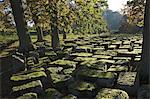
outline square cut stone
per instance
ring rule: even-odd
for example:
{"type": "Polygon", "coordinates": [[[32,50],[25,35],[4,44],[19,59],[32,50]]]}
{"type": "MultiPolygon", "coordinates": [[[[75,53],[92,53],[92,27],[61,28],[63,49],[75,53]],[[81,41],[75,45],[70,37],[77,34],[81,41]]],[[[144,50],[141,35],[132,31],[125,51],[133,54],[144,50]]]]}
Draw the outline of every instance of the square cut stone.
{"type": "Polygon", "coordinates": [[[38,97],[36,93],[26,93],[21,96],[16,99],[38,99],[38,97]]]}
{"type": "Polygon", "coordinates": [[[71,93],[72,94],[79,97],[83,98],[87,98],[92,97],[96,94],[96,90],[95,92],[96,86],[94,84],[82,81],[76,81],[72,82],[71,84],[69,84],[68,88],[71,93]]]}
{"type": "Polygon", "coordinates": [[[138,88],[139,84],[138,75],[137,77],[137,72],[121,72],[119,75],[117,82],[117,88],[119,88],[125,90],[128,94],[132,95],[136,95],[137,93],[138,88]]]}
{"type": "Polygon", "coordinates": [[[96,61],[98,59],[94,57],[78,57],[73,60],[79,62],[90,61],[96,61]]]}
{"type": "Polygon", "coordinates": [[[51,74],[51,77],[54,84],[56,83],[63,82],[64,82],[70,79],[72,77],[69,75],[57,74],[51,74]]]}
{"type": "Polygon", "coordinates": [[[99,59],[108,59],[112,58],[112,56],[106,55],[94,55],[91,57],[99,59]]]}
{"type": "Polygon", "coordinates": [[[13,92],[12,93],[13,96],[16,97],[17,97],[29,92],[37,93],[38,95],[43,93],[43,88],[42,84],[40,80],[36,80],[38,81],[34,81],[18,86],[14,86],[12,89],[13,92]]]}
{"type": "Polygon", "coordinates": [[[115,63],[115,60],[110,60],[104,59],[100,59],[99,62],[101,62],[111,64],[115,63]]]}
{"type": "Polygon", "coordinates": [[[78,71],[76,75],[77,78],[82,80],[86,81],[90,82],[88,81],[96,83],[98,86],[103,87],[109,87],[113,86],[115,80],[116,74],[117,73],[108,72],[104,72],[100,70],[85,69],[82,69],[78,71]]]}
{"type": "Polygon", "coordinates": [[[116,49],[118,47],[115,45],[112,45],[108,46],[108,49],[116,49]]]}
{"type": "Polygon", "coordinates": [[[49,64],[50,66],[59,67],[59,66],[65,68],[72,68],[76,67],[77,62],[72,61],[68,60],[62,60],[64,59],[60,60],[57,60],[50,63],[49,64]]]}
{"type": "Polygon", "coordinates": [[[131,60],[131,57],[118,57],[116,56],[112,58],[115,60],[131,60]]]}
{"type": "Polygon", "coordinates": [[[50,67],[46,69],[49,70],[52,74],[56,74],[61,72],[63,69],[62,67],[50,67]]]}
{"type": "Polygon", "coordinates": [[[79,57],[89,57],[93,55],[92,53],[85,53],[81,52],[83,53],[72,53],[71,55],[79,57]]]}
{"type": "Polygon", "coordinates": [[[128,71],[128,66],[124,66],[118,65],[117,66],[114,65],[110,66],[110,68],[106,71],[113,72],[119,72],[128,71]]]}
{"type": "Polygon", "coordinates": [[[129,99],[129,98],[128,94],[124,91],[123,90],[115,89],[104,88],[100,90],[96,96],[96,98],[94,99],[129,99]]]}
{"type": "Polygon", "coordinates": [[[45,92],[44,99],[60,99],[60,98],[62,95],[60,92],[53,88],[49,88],[45,90],[45,92]]]}
{"type": "Polygon", "coordinates": [[[33,71],[31,72],[27,71],[29,72],[19,73],[21,74],[17,73],[19,74],[14,74],[10,79],[12,83],[14,86],[23,84],[34,80],[46,80],[44,79],[48,76],[44,73],[46,72],[40,71],[33,71]]]}

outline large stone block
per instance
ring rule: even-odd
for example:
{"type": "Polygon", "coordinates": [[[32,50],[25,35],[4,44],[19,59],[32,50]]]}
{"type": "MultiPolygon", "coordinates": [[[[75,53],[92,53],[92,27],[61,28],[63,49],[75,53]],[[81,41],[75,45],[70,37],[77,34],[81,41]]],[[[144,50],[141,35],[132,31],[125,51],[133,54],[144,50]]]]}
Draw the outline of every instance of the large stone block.
{"type": "Polygon", "coordinates": [[[33,92],[33,93],[37,93],[38,95],[42,95],[43,93],[43,88],[42,84],[40,80],[36,80],[38,81],[34,81],[18,86],[14,86],[12,89],[13,93],[12,91],[12,96],[14,97],[18,97],[26,93],[33,92]]]}
{"type": "Polygon", "coordinates": [[[129,99],[129,98],[128,94],[124,91],[123,90],[115,89],[104,88],[100,90],[96,96],[96,98],[94,99],[129,99]]]}
{"type": "Polygon", "coordinates": [[[84,99],[95,96],[96,94],[95,89],[96,91],[96,86],[94,84],[81,81],[74,81],[73,83],[69,84],[68,88],[69,90],[72,94],[82,98],[86,98],[84,99]]]}
{"type": "Polygon", "coordinates": [[[19,99],[38,99],[38,97],[36,93],[26,93],[21,96],[16,98],[19,99]]]}
{"type": "Polygon", "coordinates": [[[138,88],[139,86],[139,82],[137,74],[137,72],[121,72],[119,75],[117,82],[117,88],[119,88],[126,91],[129,95],[131,95],[135,96],[137,93],[138,88]]]}
{"type": "Polygon", "coordinates": [[[60,98],[62,95],[60,92],[55,89],[51,88],[45,90],[45,94],[44,99],[60,99],[60,98]]]}
{"type": "Polygon", "coordinates": [[[65,68],[63,69],[71,68],[75,68],[77,63],[77,62],[72,61],[68,60],[57,60],[55,61],[54,61],[48,64],[51,66],[58,67],[60,67],[58,66],[65,68]]]}
{"type": "Polygon", "coordinates": [[[100,87],[112,87],[114,84],[117,74],[115,73],[108,72],[104,72],[100,70],[96,70],[86,69],[81,69],[83,70],[79,70],[76,75],[76,78],[82,80],[91,82],[95,83],[100,87]]]}
{"type": "Polygon", "coordinates": [[[12,77],[10,79],[12,83],[13,86],[16,86],[24,84],[30,82],[34,80],[42,80],[40,81],[45,82],[45,80],[47,76],[45,73],[46,72],[40,71],[26,71],[24,72],[12,75],[12,77]]]}

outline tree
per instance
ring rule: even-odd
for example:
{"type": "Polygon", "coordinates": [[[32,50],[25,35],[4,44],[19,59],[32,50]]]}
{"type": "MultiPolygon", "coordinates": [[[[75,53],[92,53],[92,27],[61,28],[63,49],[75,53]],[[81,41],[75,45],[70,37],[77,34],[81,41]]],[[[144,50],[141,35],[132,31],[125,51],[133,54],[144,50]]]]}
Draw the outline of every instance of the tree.
{"type": "Polygon", "coordinates": [[[24,15],[22,5],[22,1],[20,0],[10,0],[10,2],[14,18],[16,26],[17,32],[17,34],[19,38],[19,45],[20,43],[19,48],[19,50],[23,52],[26,52],[34,49],[32,44],[30,36],[27,32],[26,23],[24,19],[24,15]]]}
{"type": "Polygon", "coordinates": [[[51,17],[51,36],[52,42],[51,42],[53,50],[55,51],[60,49],[59,33],[58,24],[58,19],[57,14],[58,16],[58,12],[57,8],[58,10],[57,6],[58,0],[49,0],[50,10],[51,15],[50,13],[51,17]]]}
{"type": "Polygon", "coordinates": [[[28,3],[28,5],[30,9],[32,15],[32,19],[35,25],[37,34],[37,41],[41,42],[42,41],[44,40],[43,35],[43,31],[41,26],[40,28],[40,25],[38,21],[39,21],[38,16],[37,12],[38,14],[38,10],[33,8],[38,5],[32,3],[36,3],[34,2],[27,1],[28,3]]]}
{"type": "Polygon", "coordinates": [[[150,76],[149,78],[150,74],[150,70],[149,72],[150,68],[150,0],[146,0],[145,12],[144,19],[144,24],[143,37],[143,41],[142,56],[142,63],[139,70],[139,76],[140,82],[141,84],[145,83],[149,83],[150,79],[149,80],[150,76]]]}
{"type": "Polygon", "coordinates": [[[142,27],[143,26],[144,18],[144,11],[145,1],[147,0],[132,0],[128,1],[123,10],[125,16],[126,15],[128,18],[128,23],[132,24],[136,24],[138,26],[142,27]]]}

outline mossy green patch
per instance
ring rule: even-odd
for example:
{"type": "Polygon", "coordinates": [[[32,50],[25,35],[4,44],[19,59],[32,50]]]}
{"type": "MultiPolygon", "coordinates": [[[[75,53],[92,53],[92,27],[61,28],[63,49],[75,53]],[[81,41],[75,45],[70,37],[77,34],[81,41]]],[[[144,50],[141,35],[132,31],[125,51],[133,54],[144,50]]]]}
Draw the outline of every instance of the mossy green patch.
{"type": "Polygon", "coordinates": [[[48,67],[50,68],[46,68],[53,74],[56,74],[63,70],[63,68],[61,67],[48,67]]]}
{"type": "Polygon", "coordinates": [[[73,83],[69,86],[73,89],[81,91],[86,90],[87,90],[91,91],[95,89],[96,88],[94,84],[89,83],[85,82],[77,81],[73,83]]]}
{"type": "Polygon", "coordinates": [[[127,93],[125,91],[117,89],[113,89],[103,88],[105,89],[101,89],[98,94],[97,93],[96,99],[117,99],[115,98],[120,99],[129,99],[129,97],[127,93]]]}
{"type": "Polygon", "coordinates": [[[61,94],[55,89],[51,88],[47,89],[45,91],[45,97],[44,95],[45,99],[54,99],[58,98],[61,94]]]}
{"type": "Polygon", "coordinates": [[[38,99],[38,97],[36,93],[25,93],[27,94],[22,94],[24,95],[17,98],[18,99],[38,99]]]}
{"type": "Polygon", "coordinates": [[[36,71],[38,72],[34,72],[27,74],[22,74],[14,75],[9,79],[12,81],[18,81],[30,79],[41,77],[46,77],[46,76],[45,72],[41,71],[36,71]]]}
{"type": "Polygon", "coordinates": [[[76,65],[77,63],[73,61],[65,60],[56,60],[56,61],[49,63],[53,65],[55,65],[53,64],[63,66],[64,68],[67,67],[65,68],[70,67],[76,67],[76,65]]]}
{"type": "Polygon", "coordinates": [[[86,57],[94,55],[91,53],[72,53],[74,54],[70,54],[73,55],[81,57],[86,57]]]}
{"type": "Polygon", "coordinates": [[[69,69],[65,69],[64,68],[63,73],[67,75],[67,74],[71,75],[75,69],[76,68],[67,68],[69,69]]]}
{"type": "Polygon", "coordinates": [[[84,57],[78,57],[73,60],[78,61],[94,61],[98,59],[96,58],[84,57]]]}
{"type": "Polygon", "coordinates": [[[53,81],[53,83],[62,82],[67,80],[72,76],[68,75],[56,74],[51,74],[51,77],[53,81]]]}
{"type": "Polygon", "coordinates": [[[39,86],[42,87],[42,84],[40,80],[36,80],[38,81],[33,81],[29,83],[18,86],[13,87],[12,89],[14,92],[17,91],[25,90],[25,89],[37,87],[39,86]]]}
{"type": "Polygon", "coordinates": [[[114,78],[115,76],[115,74],[110,72],[104,72],[100,70],[84,69],[80,71],[79,70],[78,75],[82,75],[86,77],[90,77],[103,78],[114,78]]]}

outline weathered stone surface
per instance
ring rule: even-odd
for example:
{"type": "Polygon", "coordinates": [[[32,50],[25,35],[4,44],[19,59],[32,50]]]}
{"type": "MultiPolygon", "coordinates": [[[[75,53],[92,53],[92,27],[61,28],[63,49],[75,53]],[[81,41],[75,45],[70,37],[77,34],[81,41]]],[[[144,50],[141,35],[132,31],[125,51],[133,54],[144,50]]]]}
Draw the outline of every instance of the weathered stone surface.
{"type": "Polygon", "coordinates": [[[21,96],[16,99],[38,99],[38,97],[36,93],[26,93],[21,96]]]}
{"type": "Polygon", "coordinates": [[[56,74],[61,72],[63,69],[62,67],[48,67],[50,68],[46,68],[53,74],[56,74]]]}
{"type": "Polygon", "coordinates": [[[17,73],[17,72],[25,70],[25,63],[24,59],[23,59],[16,55],[12,55],[12,66],[13,64],[12,71],[13,73],[17,73]]]}
{"type": "Polygon", "coordinates": [[[139,85],[138,77],[136,72],[122,72],[121,74],[120,72],[117,82],[117,88],[119,88],[125,90],[128,94],[132,95],[136,95],[137,93],[137,92],[139,85]]]}
{"type": "Polygon", "coordinates": [[[81,57],[89,57],[93,55],[94,54],[88,53],[73,53],[70,55],[81,57]]]}
{"type": "Polygon", "coordinates": [[[68,86],[69,91],[74,95],[79,96],[77,97],[88,98],[94,96],[96,94],[95,91],[96,88],[94,84],[89,83],[80,81],[74,81],[73,83],[68,86]]]}
{"type": "Polygon", "coordinates": [[[83,69],[79,71],[78,71],[76,76],[78,77],[76,78],[83,80],[93,82],[97,84],[98,86],[103,87],[112,87],[114,85],[115,77],[116,79],[116,74],[114,73],[108,72],[104,72],[100,70],[95,70],[87,69],[83,69]]]}
{"type": "Polygon", "coordinates": [[[99,61],[104,63],[113,64],[116,62],[113,60],[101,59],[99,61]]]}
{"type": "Polygon", "coordinates": [[[71,75],[75,69],[76,68],[67,68],[69,69],[64,69],[62,72],[66,75],[71,75]]]}
{"type": "Polygon", "coordinates": [[[94,57],[93,58],[91,57],[78,57],[73,60],[79,62],[90,61],[96,61],[98,59],[94,57]]]}
{"type": "Polygon", "coordinates": [[[77,97],[71,94],[68,95],[63,97],[61,98],[63,99],[77,99],[77,97]]]}
{"type": "Polygon", "coordinates": [[[70,79],[72,77],[69,75],[57,74],[51,74],[51,76],[53,83],[64,82],[70,79]]]}
{"type": "Polygon", "coordinates": [[[26,72],[13,75],[10,79],[12,83],[12,85],[16,86],[14,85],[19,85],[35,80],[39,80],[39,79],[44,81],[47,76],[45,73],[46,72],[40,71],[28,71],[26,72]]]}
{"type": "Polygon", "coordinates": [[[12,89],[13,93],[11,94],[15,97],[17,97],[29,92],[31,92],[39,94],[43,94],[43,90],[42,86],[43,88],[41,81],[39,80],[35,81],[34,81],[18,86],[14,86],[12,89]]]}
{"type": "Polygon", "coordinates": [[[43,98],[48,99],[60,99],[60,98],[62,95],[60,92],[55,89],[51,88],[47,89],[45,91],[45,97],[43,98]]]}
{"type": "Polygon", "coordinates": [[[117,89],[112,89],[104,88],[100,90],[95,99],[129,99],[129,97],[127,93],[125,91],[117,89]]]}
{"type": "Polygon", "coordinates": [[[113,72],[119,72],[128,71],[128,66],[123,66],[119,65],[115,66],[117,65],[114,65],[110,66],[110,68],[106,71],[113,72]]]}
{"type": "Polygon", "coordinates": [[[76,66],[77,63],[73,61],[65,60],[56,60],[56,61],[49,63],[49,65],[57,67],[60,66],[66,69],[69,68],[77,67],[76,66]]]}
{"type": "Polygon", "coordinates": [[[109,56],[105,55],[94,55],[91,57],[99,59],[109,59],[113,57],[111,56],[107,55],[109,56]]]}

